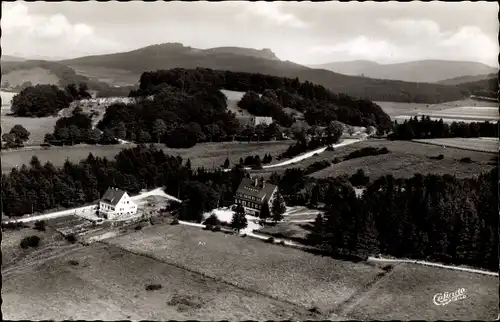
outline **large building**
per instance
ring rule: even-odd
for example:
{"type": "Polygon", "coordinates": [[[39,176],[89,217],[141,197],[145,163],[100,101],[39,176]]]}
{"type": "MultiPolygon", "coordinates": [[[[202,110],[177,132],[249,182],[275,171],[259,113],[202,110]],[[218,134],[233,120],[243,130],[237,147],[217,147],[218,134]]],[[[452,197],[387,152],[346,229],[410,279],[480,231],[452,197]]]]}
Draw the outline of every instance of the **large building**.
{"type": "Polygon", "coordinates": [[[128,216],[133,215],[137,213],[137,206],[131,199],[125,191],[115,188],[108,188],[99,203],[98,215],[103,218],[112,220],[117,218],[121,216],[128,216]]]}
{"type": "Polygon", "coordinates": [[[247,213],[257,216],[260,214],[260,210],[262,209],[262,205],[266,202],[270,204],[274,196],[278,189],[274,184],[266,183],[263,179],[253,178],[255,179],[244,178],[238,188],[235,195],[235,203],[243,206],[247,213]]]}

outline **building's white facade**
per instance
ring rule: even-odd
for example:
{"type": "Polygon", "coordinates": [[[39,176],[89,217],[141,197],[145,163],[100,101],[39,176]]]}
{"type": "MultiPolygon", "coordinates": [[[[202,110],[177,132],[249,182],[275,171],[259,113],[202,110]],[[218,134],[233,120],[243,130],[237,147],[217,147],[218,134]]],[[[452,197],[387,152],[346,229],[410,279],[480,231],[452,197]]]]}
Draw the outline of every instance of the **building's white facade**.
{"type": "Polygon", "coordinates": [[[137,214],[137,205],[134,203],[126,192],[119,190],[115,188],[109,188],[106,192],[102,198],[99,203],[99,216],[110,220],[115,219],[121,216],[129,216],[137,214]]]}

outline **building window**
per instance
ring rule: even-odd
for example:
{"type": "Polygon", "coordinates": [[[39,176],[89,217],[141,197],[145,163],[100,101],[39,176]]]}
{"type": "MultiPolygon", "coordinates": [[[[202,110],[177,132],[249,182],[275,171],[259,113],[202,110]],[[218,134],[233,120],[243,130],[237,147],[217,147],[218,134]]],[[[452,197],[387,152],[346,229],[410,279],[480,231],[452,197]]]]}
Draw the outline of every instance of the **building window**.
{"type": "Polygon", "coordinates": [[[243,206],[246,206],[246,201],[243,201],[243,206]]]}

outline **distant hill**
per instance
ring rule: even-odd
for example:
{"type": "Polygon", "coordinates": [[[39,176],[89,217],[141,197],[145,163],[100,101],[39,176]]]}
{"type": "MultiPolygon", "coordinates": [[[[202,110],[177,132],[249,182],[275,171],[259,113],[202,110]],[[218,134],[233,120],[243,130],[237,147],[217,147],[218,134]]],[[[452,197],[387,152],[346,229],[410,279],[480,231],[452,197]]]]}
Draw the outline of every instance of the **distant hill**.
{"type": "Polygon", "coordinates": [[[468,83],[476,82],[497,77],[497,73],[492,73],[490,74],[485,75],[469,76],[470,75],[466,76],[459,77],[443,80],[438,82],[439,84],[448,85],[457,85],[461,84],[468,83]]]}
{"type": "MultiPolygon", "coordinates": [[[[150,46],[127,52],[112,54],[91,56],[59,61],[59,63],[70,66],[89,76],[91,70],[103,70],[107,69],[121,72],[129,77],[134,74],[137,80],[143,72],[161,69],[184,68],[191,69],[199,67],[237,72],[261,73],[279,77],[298,78],[302,81],[309,81],[313,83],[322,85],[336,93],[344,93],[352,96],[370,99],[376,101],[387,101],[433,103],[447,101],[458,100],[469,94],[463,93],[458,88],[436,84],[424,84],[349,76],[336,73],[323,69],[315,69],[287,61],[278,60],[276,56],[266,49],[260,51],[251,49],[232,47],[224,47],[209,49],[200,49],[184,46],[178,43],[169,43],[150,46]]],[[[101,74],[99,78],[103,79],[105,75],[101,74]]]]}
{"type": "Polygon", "coordinates": [[[1,57],[1,61],[4,62],[19,62],[26,61],[26,59],[21,57],[14,56],[8,55],[3,55],[2,53],[1,57]]]}
{"type": "Polygon", "coordinates": [[[498,71],[498,69],[481,63],[468,61],[425,60],[393,64],[381,64],[371,61],[360,60],[362,61],[335,62],[320,65],[310,66],[316,68],[322,68],[342,74],[357,76],[363,75],[372,78],[398,80],[413,82],[421,82],[432,83],[459,77],[482,75],[493,73],[498,71]]]}
{"type": "Polygon", "coordinates": [[[22,85],[26,82],[30,82],[32,85],[43,84],[49,84],[58,85],[62,87],[72,83],[78,84],[81,83],[87,83],[90,89],[100,90],[109,87],[107,84],[90,80],[86,77],[81,75],[77,75],[73,69],[61,63],[40,60],[16,61],[2,61],[2,85],[8,83],[8,87],[14,88],[22,85]]]}
{"type": "Polygon", "coordinates": [[[498,74],[491,74],[491,77],[482,79],[475,81],[462,83],[455,86],[464,92],[468,92],[472,95],[483,97],[498,98],[499,85],[498,82],[498,74]]]}

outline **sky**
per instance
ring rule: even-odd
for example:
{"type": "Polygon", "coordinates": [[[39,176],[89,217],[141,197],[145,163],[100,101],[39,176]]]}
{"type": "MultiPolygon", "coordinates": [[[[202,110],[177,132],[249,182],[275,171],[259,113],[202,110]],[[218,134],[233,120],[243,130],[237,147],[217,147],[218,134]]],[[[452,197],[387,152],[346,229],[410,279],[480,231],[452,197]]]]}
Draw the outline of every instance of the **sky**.
{"type": "Polygon", "coordinates": [[[462,60],[479,62],[498,67],[498,2],[385,2],[379,3],[341,2],[254,2],[234,1],[212,2],[157,2],[147,3],[139,1],[125,2],[18,2],[2,2],[1,45],[3,54],[34,58],[39,57],[66,58],[127,51],[154,44],[175,42],[201,49],[225,46],[247,47],[260,49],[269,48],[282,60],[287,60],[306,65],[363,59],[376,61],[380,63],[394,63],[426,59],[462,60]]]}

